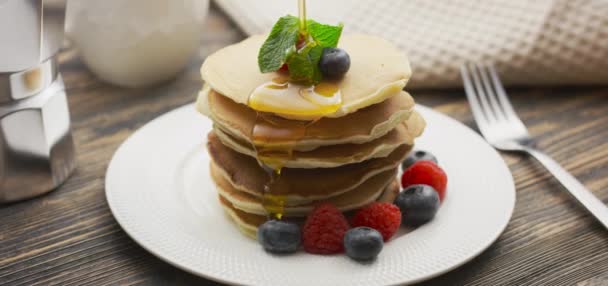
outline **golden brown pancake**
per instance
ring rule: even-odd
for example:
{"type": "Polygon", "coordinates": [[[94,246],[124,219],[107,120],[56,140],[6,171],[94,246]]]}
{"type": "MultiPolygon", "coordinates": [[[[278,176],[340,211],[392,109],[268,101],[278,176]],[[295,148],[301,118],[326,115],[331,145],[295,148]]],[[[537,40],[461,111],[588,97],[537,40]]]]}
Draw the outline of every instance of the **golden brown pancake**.
{"type": "MultiPolygon", "coordinates": [[[[383,136],[410,117],[413,112],[414,102],[410,95],[402,91],[377,104],[372,105],[362,109],[355,113],[339,118],[322,118],[307,125],[304,134],[298,138],[294,145],[294,138],[274,138],[259,142],[253,142],[252,133],[258,115],[257,112],[243,104],[239,104],[224,96],[206,87],[199,95],[197,106],[198,110],[212,119],[223,131],[240,140],[271,148],[290,146],[295,150],[306,151],[323,146],[352,143],[357,144],[368,142],[383,136]]],[[[417,131],[415,137],[421,133],[425,125],[424,120],[417,120],[411,129],[417,131]]],[[[276,126],[276,133],[284,133],[285,129],[291,127],[276,126]]]]}
{"type": "MultiPolygon", "coordinates": [[[[337,167],[342,165],[360,162],[374,158],[385,157],[402,144],[413,145],[414,138],[418,132],[416,129],[413,133],[408,129],[407,124],[401,124],[384,136],[372,141],[360,144],[345,144],[325,146],[317,148],[313,150],[304,152],[300,151],[293,151],[289,159],[284,162],[284,167],[293,168],[328,168],[337,167]]],[[[238,152],[253,157],[257,156],[256,152],[249,143],[240,140],[226,133],[220,128],[214,125],[214,132],[225,145],[238,152]]]]}
{"type": "MultiPolygon", "coordinates": [[[[353,189],[369,178],[381,172],[396,168],[412,148],[408,145],[402,145],[390,153],[387,157],[371,159],[360,163],[344,165],[336,168],[326,168],[304,169],[284,168],[276,182],[285,193],[277,192],[275,193],[285,195],[288,202],[299,202],[303,203],[335,196],[353,189]]],[[[236,152],[222,144],[214,133],[210,132],[208,138],[208,150],[214,163],[218,166],[222,175],[238,190],[260,197],[263,193],[264,187],[269,180],[269,175],[258,163],[255,158],[236,152]]]]}
{"type": "MultiPolygon", "coordinates": [[[[326,117],[340,117],[384,100],[393,95],[404,87],[411,75],[411,71],[408,60],[404,53],[391,43],[381,38],[367,35],[343,35],[338,45],[349,53],[351,61],[350,69],[339,83],[342,95],[342,107],[326,117]]],[[[246,105],[251,92],[259,86],[272,80],[278,74],[274,73],[261,73],[258,66],[257,54],[267,35],[256,35],[236,44],[224,48],[207,57],[201,68],[202,79],[215,90],[238,103],[246,105]]],[[[308,118],[304,115],[284,115],[277,115],[292,119],[311,120],[316,118],[308,118]]]]}
{"type": "MultiPolygon", "coordinates": [[[[256,239],[257,231],[258,226],[267,221],[267,215],[259,215],[248,213],[237,208],[221,195],[219,195],[219,201],[226,212],[237,226],[241,232],[252,239],[256,239]]],[[[393,180],[386,188],[383,193],[377,201],[382,202],[393,202],[399,192],[399,185],[397,180],[393,180]]],[[[284,218],[284,219],[298,223],[302,223],[303,219],[295,219],[288,217],[284,218]]]]}
{"type": "Polygon", "coordinates": [[[259,225],[263,224],[267,220],[267,216],[262,216],[249,214],[233,207],[231,203],[219,195],[219,199],[220,203],[225,211],[236,225],[241,232],[248,237],[253,239],[257,239],[257,229],[259,225]]]}
{"type": "MultiPolygon", "coordinates": [[[[344,212],[359,208],[378,199],[388,184],[395,180],[397,169],[386,171],[373,176],[352,190],[342,194],[319,201],[313,201],[303,205],[289,205],[284,207],[282,214],[286,216],[305,216],[313,209],[315,205],[321,202],[327,202],[344,212]]],[[[234,207],[245,212],[260,215],[266,215],[267,211],[262,205],[262,200],[258,197],[235,189],[228,180],[220,174],[217,166],[211,163],[211,176],[216,185],[219,194],[225,199],[231,202],[234,207]]]]}
{"type": "Polygon", "coordinates": [[[396,198],[400,192],[400,183],[398,179],[397,178],[391,182],[385,189],[385,190],[382,194],[377,200],[379,202],[386,202],[393,203],[396,198]]]}

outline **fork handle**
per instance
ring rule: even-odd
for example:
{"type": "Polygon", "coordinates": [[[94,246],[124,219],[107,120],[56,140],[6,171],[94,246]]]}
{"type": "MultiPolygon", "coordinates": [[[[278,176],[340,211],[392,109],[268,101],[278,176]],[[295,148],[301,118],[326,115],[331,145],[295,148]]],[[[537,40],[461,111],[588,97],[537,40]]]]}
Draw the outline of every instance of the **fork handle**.
{"type": "Polygon", "coordinates": [[[550,157],[540,151],[530,148],[525,148],[526,151],[535,158],[567,189],[571,195],[595,217],[604,227],[608,229],[608,207],[573,176],[550,157]]]}

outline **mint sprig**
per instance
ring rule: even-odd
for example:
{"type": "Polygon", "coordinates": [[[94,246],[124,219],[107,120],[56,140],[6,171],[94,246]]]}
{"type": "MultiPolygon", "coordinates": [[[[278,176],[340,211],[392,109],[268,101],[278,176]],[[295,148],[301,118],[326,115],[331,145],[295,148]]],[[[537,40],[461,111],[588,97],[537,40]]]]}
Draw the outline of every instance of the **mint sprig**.
{"type": "Polygon", "coordinates": [[[286,63],[288,67],[291,80],[307,84],[315,84],[321,81],[322,75],[319,69],[318,64],[324,48],[335,47],[337,46],[343,27],[342,25],[334,26],[319,23],[313,20],[307,20],[307,31],[299,31],[299,18],[288,15],[279,19],[274,25],[270,34],[260,49],[258,56],[258,64],[261,72],[265,73],[277,71],[286,63]],[[301,37],[305,45],[298,50],[296,46],[301,37]]]}
{"type": "Polygon", "coordinates": [[[290,57],[288,63],[288,68],[291,81],[306,83],[304,84],[315,84],[321,81],[322,77],[321,72],[318,67],[318,63],[322,55],[323,47],[314,43],[305,47],[290,57]]]}
{"type": "Polygon", "coordinates": [[[284,64],[290,53],[295,52],[295,46],[299,36],[299,18],[288,15],[280,18],[274,25],[268,37],[260,49],[258,56],[258,64],[261,72],[264,73],[276,71],[284,64]]]}
{"type": "Polygon", "coordinates": [[[318,44],[324,47],[328,47],[335,48],[337,45],[344,25],[341,24],[337,26],[328,25],[319,23],[313,20],[307,20],[307,31],[318,44]]]}

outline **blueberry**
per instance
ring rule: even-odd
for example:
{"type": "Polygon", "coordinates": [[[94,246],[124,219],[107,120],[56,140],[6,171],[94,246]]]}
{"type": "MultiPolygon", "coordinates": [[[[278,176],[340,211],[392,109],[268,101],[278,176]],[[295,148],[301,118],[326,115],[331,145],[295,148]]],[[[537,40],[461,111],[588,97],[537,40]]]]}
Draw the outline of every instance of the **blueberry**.
{"type": "Polygon", "coordinates": [[[417,150],[411,153],[410,153],[408,157],[402,162],[402,170],[406,170],[408,168],[416,162],[422,160],[426,160],[434,162],[436,164],[438,163],[437,159],[434,155],[429,152],[421,150],[417,150]]]}
{"type": "Polygon", "coordinates": [[[343,49],[335,48],[325,48],[322,53],[321,58],[319,62],[319,68],[324,76],[328,78],[340,78],[349,70],[350,66],[350,58],[348,54],[343,49]]]}
{"type": "Polygon", "coordinates": [[[412,185],[401,192],[397,197],[394,203],[399,207],[402,214],[402,224],[412,226],[418,226],[431,221],[434,217],[440,205],[439,195],[433,187],[426,185],[412,185]]]}
{"type": "Polygon", "coordinates": [[[383,236],[376,230],[369,227],[356,227],[347,232],[344,237],[344,246],[346,254],[352,259],[364,261],[374,259],[379,254],[383,247],[383,236]]]}
{"type": "Polygon", "coordinates": [[[269,220],[263,224],[258,228],[257,237],[259,242],[261,243],[265,250],[274,253],[292,253],[297,251],[301,241],[301,234],[299,226],[297,224],[289,222],[274,220],[269,220]]]}

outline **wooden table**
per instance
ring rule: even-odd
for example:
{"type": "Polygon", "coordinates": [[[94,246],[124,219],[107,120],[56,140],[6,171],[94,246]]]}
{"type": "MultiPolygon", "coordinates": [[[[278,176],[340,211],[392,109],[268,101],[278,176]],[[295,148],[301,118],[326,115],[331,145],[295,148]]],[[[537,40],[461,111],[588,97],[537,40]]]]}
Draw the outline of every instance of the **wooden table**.
{"type": "MultiPolygon", "coordinates": [[[[77,285],[136,284],[159,285],[206,285],[215,283],[190,275],[163,262],[142,249],[122,231],[110,213],[104,194],[104,175],[110,159],[117,148],[130,134],[150,120],[172,109],[191,102],[202,85],[198,71],[203,58],[211,52],[243,38],[243,34],[220,12],[213,8],[204,30],[204,38],[199,55],[179,77],[168,83],[148,89],[125,89],[102,83],[90,73],[71,48],[60,54],[61,69],[67,88],[77,152],[78,168],[68,181],[56,191],[41,197],[0,207],[0,285],[77,285]]],[[[505,159],[514,175],[517,191],[517,202],[513,216],[506,230],[495,244],[472,261],[449,273],[429,281],[424,285],[587,285],[605,285],[608,281],[608,232],[576,204],[547,172],[531,159],[505,154],[505,159]]],[[[608,202],[608,87],[591,88],[534,88],[509,90],[514,105],[533,135],[539,139],[540,146],[577,177],[604,202],[608,202]]],[[[471,127],[475,126],[462,90],[446,91],[417,91],[413,93],[418,102],[450,115],[471,127]]]]}

